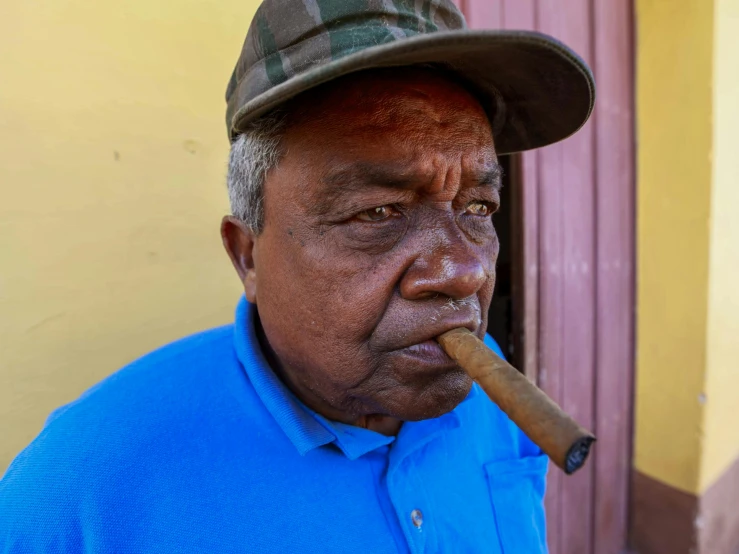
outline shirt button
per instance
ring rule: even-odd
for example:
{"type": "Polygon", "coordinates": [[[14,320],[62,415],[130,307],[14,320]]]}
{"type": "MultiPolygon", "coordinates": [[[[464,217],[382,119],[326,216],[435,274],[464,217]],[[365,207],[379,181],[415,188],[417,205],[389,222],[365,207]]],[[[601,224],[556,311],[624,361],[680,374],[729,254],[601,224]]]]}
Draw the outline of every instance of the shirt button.
{"type": "Polygon", "coordinates": [[[417,509],[414,509],[411,513],[411,520],[415,527],[420,529],[423,523],[423,515],[421,511],[417,509]]]}

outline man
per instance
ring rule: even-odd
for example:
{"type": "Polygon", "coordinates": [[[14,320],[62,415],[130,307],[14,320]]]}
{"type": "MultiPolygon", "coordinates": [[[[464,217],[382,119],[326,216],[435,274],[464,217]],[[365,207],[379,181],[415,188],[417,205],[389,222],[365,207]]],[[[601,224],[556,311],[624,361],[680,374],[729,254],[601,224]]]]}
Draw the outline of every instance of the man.
{"type": "Polygon", "coordinates": [[[231,326],[202,333],[160,349],[126,367],[52,415],[38,438],[17,457],[0,484],[0,544],[6,552],[455,552],[533,553],[546,551],[542,502],[546,464],[542,454],[442,351],[433,338],[452,328],[465,327],[483,337],[494,284],[498,244],[491,217],[498,207],[501,172],[496,156],[555,142],[580,128],[592,110],[594,82],[585,64],[564,46],[537,33],[467,32],[461,15],[450,1],[265,0],[255,16],[228,89],[228,126],[232,143],[228,182],[233,214],[222,221],[223,243],[246,290],[231,326]]]}

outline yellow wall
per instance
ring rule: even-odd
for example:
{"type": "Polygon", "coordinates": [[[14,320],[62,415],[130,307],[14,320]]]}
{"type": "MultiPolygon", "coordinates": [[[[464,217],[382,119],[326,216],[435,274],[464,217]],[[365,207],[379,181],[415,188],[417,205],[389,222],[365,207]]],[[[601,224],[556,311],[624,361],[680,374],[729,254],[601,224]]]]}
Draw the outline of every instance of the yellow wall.
{"type": "Polygon", "coordinates": [[[706,341],[710,190],[712,174],[711,159],[713,2],[709,0],[637,0],[637,210],[637,338],[635,418],[635,465],[638,470],[680,489],[695,492],[698,488],[703,408],[698,398],[704,391],[706,341]]]}
{"type": "Polygon", "coordinates": [[[48,412],[137,356],[182,335],[230,321],[240,286],[219,243],[219,219],[228,210],[224,180],[226,163],[225,88],[257,1],[131,0],[126,2],[74,0],[27,0],[0,5],[0,289],[0,474],[19,450],[37,434],[48,412]]]}
{"type": "Polygon", "coordinates": [[[739,455],[739,216],[737,212],[739,208],[739,0],[716,0],[715,20],[714,63],[715,80],[713,93],[714,113],[713,145],[714,161],[711,214],[710,277],[708,308],[708,337],[704,448],[700,479],[701,490],[707,488],[739,455]]]}
{"type": "Polygon", "coordinates": [[[690,493],[701,494],[739,457],[739,218],[736,214],[739,198],[739,0],[637,0],[638,244],[638,290],[635,464],[638,471],[690,493]]]}

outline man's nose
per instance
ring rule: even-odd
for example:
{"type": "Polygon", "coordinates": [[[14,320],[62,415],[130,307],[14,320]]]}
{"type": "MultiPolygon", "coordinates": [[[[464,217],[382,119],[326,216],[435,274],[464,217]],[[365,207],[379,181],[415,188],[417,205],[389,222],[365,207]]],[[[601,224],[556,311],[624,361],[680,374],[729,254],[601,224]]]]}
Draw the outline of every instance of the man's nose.
{"type": "Polygon", "coordinates": [[[403,276],[400,285],[400,292],[403,298],[410,300],[418,300],[435,296],[440,294],[455,299],[467,298],[477,293],[487,281],[489,272],[494,266],[495,260],[484,260],[474,248],[465,238],[454,233],[445,233],[442,239],[431,248],[419,255],[403,276]]]}

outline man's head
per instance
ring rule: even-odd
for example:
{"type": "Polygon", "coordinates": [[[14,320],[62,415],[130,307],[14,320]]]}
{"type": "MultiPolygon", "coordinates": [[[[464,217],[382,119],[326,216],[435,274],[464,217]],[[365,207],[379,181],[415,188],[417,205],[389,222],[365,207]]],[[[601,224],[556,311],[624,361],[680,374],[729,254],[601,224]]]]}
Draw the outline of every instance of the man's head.
{"type": "Polygon", "coordinates": [[[349,76],[301,95],[283,111],[259,122],[233,144],[228,183],[234,216],[224,219],[222,230],[225,245],[241,278],[249,301],[255,303],[273,364],[292,389],[313,408],[332,418],[349,422],[368,415],[387,415],[407,421],[434,417],[453,409],[467,395],[472,381],[435,345],[434,336],[462,325],[482,336],[494,285],[498,243],[491,217],[499,202],[500,173],[487,114],[472,94],[452,77],[426,68],[371,70],[349,76]]]}

